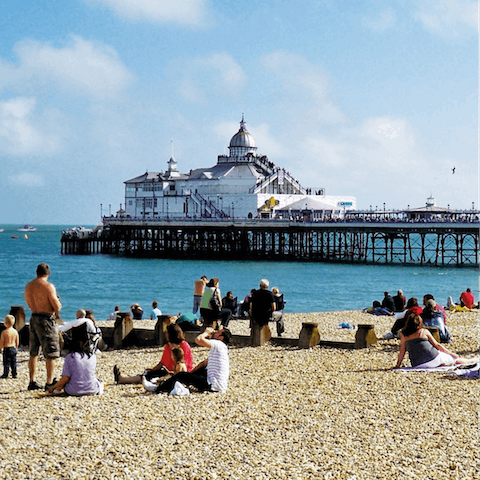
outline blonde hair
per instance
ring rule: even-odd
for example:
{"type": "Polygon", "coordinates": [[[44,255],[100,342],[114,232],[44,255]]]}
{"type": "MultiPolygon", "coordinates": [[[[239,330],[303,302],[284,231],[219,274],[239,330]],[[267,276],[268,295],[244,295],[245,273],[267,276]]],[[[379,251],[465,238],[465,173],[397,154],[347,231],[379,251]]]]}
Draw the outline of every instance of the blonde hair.
{"type": "Polygon", "coordinates": [[[272,294],[274,295],[279,294],[279,289],[277,287],[273,287],[272,290],[272,294]]]}
{"type": "Polygon", "coordinates": [[[15,317],[12,315],[6,315],[4,318],[4,324],[9,326],[13,326],[15,323],[15,317]]]}

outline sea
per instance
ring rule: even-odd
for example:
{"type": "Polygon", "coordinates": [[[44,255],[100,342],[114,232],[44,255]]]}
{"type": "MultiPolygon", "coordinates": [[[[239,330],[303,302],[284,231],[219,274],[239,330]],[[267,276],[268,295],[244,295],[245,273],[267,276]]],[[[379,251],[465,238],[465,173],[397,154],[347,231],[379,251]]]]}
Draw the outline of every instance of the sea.
{"type": "Polygon", "coordinates": [[[101,255],[75,256],[61,254],[61,231],[74,226],[62,225],[49,225],[37,226],[38,231],[30,233],[17,232],[18,225],[2,225],[4,231],[0,233],[0,263],[2,271],[0,285],[0,304],[2,319],[13,305],[23,305],[29,315],[24,298],[24,285],[35,276],[36,266],[42,262],[48,263],[51,270],[50,281],[55,285],[63,306],[61,316],[66,321],[73,319],[78,308],[92,309],[96,320],[105,320],[117,304],[124,312],[134,303],[139,303],[149,318],[152,300],[157,300],[162,313],[176,315],[180,312],[192,311],[193,282],[202,275],[219,278],[222,296],[231,291],[241,301],[264,277],[270,281],[270,287],[278,287],[287,300],[285,312],[321,312],[362,309],[371,305],[374,300],[382,300],[384,291],[388,291],[393,295],[401,288],[407,297],[417,297],[420,302],[424,294],[431,293],[439,303],[445,304],[449,295],[456,301],[463,290],[470,287],[478,300],[479,292],[479,274],[477,268],[443,268],[428,266],[374,265],[357,265],[272,261],[236,261],[141,259],[101,255]]]}

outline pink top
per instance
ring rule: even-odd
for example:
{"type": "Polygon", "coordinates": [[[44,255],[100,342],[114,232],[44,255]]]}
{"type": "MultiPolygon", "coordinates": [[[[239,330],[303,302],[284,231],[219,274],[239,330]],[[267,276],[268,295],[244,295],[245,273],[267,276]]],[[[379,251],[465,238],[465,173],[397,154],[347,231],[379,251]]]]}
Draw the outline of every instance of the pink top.
{"type": "MultiPolygon", "coordinates": [[[[167,343],[165,346],[162,357],[161,362],[169,371],[173,371],[175,368],[175,363],[171,355],[172,348],[170,343],[167,343]]],[[[182,341],[180,347],[184,353],[184,361],[186,365],[189,372],[193,369],[193,356],[190,345],[186,341],[182,341]]]]}

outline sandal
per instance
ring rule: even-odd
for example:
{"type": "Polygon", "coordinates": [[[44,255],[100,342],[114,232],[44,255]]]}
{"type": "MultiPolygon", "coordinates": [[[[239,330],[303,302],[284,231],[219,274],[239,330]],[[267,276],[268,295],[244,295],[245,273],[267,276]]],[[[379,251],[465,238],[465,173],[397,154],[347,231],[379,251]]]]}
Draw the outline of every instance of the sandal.
{"type": "Polygon", "coordinates": [[[120,371],[117,365],[114,365],[113,369],[114,379],[114,380],[117,385],[119,383],[120,371]]]}

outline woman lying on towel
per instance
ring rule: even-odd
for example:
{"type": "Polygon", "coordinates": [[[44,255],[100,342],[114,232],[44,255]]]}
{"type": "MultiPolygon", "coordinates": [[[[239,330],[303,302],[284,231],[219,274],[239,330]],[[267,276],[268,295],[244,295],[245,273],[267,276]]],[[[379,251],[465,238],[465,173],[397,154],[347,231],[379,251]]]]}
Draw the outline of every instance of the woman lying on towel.
{"type": "Polygon", "coordinates": [[[410,360],[412,367],[421,368],[431,368],[461,364],[471,364],[474,360],[462,358],[455,354],[450,352],[443,346],[436,341],[428,330],[424,328],[422,320],[420,316],[410,313],[407,318],[405,326],[401,331],[400,337],[401,341],[399,354],[396,366],[393,368],[400,368],[406,351],[408,351],[410,360]]]}

